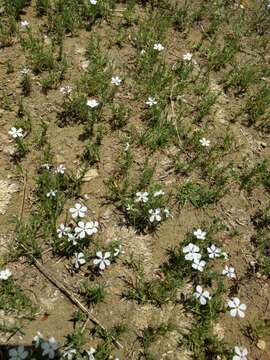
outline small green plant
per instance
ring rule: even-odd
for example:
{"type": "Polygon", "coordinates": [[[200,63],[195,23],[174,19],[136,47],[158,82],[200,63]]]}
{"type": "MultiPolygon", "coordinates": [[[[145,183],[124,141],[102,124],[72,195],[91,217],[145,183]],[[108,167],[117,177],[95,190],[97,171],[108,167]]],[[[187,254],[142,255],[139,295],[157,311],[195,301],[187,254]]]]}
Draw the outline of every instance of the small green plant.
{"type": "Polygon", "coordinates": [[[268,128],[268,124],[267,119],[269,107],[270,99],[270,86],[267,84],[262,84],[257,90],[255,94],[252,94],[248,97],[244,110],[248,116],[247,121],[248,126],[253,126],[251,125],[259,126],[259,122],[260,123],[264,124],[265,122],[268,128]],[[265,121],[264,116],[266,116],[266,120],[265,121]]]}
{"type": "Polygon", "coordinates": [[[105,297],[106,293],[105,290],[105,286],[101,284],[93,285],[87,281],[84,281],[81,285],[81,293],[84,298],[87,305],[96,304],[97,304],[103,301],[105,297]]]}
{"type": "Polygon", "coordinates": [[[226,187],[225,189],[222,183],[218,186],[213,186],[209,187],[208,185],[204,184],[195,183],[191,181],[188,181],[183,184],[177,188],[176,198],[179,204],[183,206],[188,203],[190,203],[196,207],[200,207],[217,202],[221,198],[223,197],[226,192],[226,187]]]}
{"type": "Polygon", "coordinates": [[[28,70],[29,69],[25,69],[22,74],[21,82],[20,83],[22,91],[22,94],[25,96],[29,96],[31,92],[32,85],[32,81],[31,76],[28,70]]]}

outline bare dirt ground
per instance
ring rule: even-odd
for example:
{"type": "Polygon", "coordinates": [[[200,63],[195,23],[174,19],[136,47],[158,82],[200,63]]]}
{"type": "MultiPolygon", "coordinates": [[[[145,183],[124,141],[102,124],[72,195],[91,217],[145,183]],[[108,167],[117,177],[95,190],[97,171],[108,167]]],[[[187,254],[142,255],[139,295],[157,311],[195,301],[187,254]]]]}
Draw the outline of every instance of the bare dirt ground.
{"type": "MultiPolygon", "coordinates": [[[[125,40],[121,48],[114,42],[122,19],[121,14],[126,5],[118,2],[115,13],[109,21],[102,19],[92,26],[91,32],[81,29],[65,37],[63,51],[68,61],[68,69],[59,85],[45,93],[41,91],[40,74],[32,75],[32,89],[30,95],[23,97],[21,87],[21,69],[30,61],[22,49],[18,36],[14,35],[10,46],[0,47],[0,243],[0,265],[7,264],[17,282],[29,297],[36,308],[33,319],[20,318],[15,314],[1,310],[1,320],[10,325],[20,324],[22,331],[0,333],[0,343],[6,345],[30,344],[37,331],[41,331],[45,337],[53,336],[61,343],[73,328],[72,316],[77,307],[31,264],[25,255],[14,261],[9,257],[10,247],[15,247],[15,226],[12,219],[17,216],[27,220],[35,205],[35,179],[37,169],[40,165],[40,152],[35,145],[40,129],[41,119],[48,124],[47,136],[54,158],[55,165],[64,164],[70,172],[76,173],[80,166],[85,143],[81,136],[84,131],[83,124],[58,125],[63,98],[59,90],[61,86],[75,84],[85,70],[85,52],[90,33],[100,35],[100,47],[113,63],[114,72],[126,79],[114,98],[123,102],[132,109],[128,122],[123,129],[111,131],[109,115],[99,150],[99,161],[90,167],[82,185],[79,199],[83,201],[90,210],[91,217],[100,222],[99,241],[106,246],[116,239],[121,243],[124,252],[117,261],[96,279],[86,268],[76,272],[70,272],[70,258],[54,253],[46,238],[41,240],[43,245],[42,265],[80,299],[80,285],[86,278],[105,285],[107,294],[103,302],[89,306],[89,311],[108,329],[120,323],[128,324],[128,332],[120,339],[124,349],[115,349],[112,354],[120,359],[141,359],[142,347],[137,338],[145,328],[165,322],[172,322],[180,329],[189,329],[193,321],[192,315],[186,311],[181,301],[182,297],[192,293],[192,284],[186,284],[178,290],[178,298],[159,307],[147,302],[143,304],[123,297],[128,283],[136,283],[136,276],[126,261],[131,257],[141,261],[147,280],[162,279],[160,267],[168,258],[168,249],[174,249],[184,240],[186,233],[201,226],[209,227],[217,217],[225,226],[218,237],[224,251],[229,254],[229,264],[234,265],[241,280],[238,284],[237,296],[245,302],[248,310],[244,319],[231,318],[226,311],[221,314],[214,328],[218,337],[230,344],[240,344],[249,350],[249,359],[266,360],[270,358],[269,337],[263,338],[263,348],[244,334],[244,329],[258,320],[270,317],[269,301],[270,303],[269,278],[256,268],[257,254],[251,239],[256,233],[252,219],[259,209],[265,208],[269,201],[269,192],[259,185],[249,194],[241,188],[234,177],[228,181],[229,191],[217,202],[198,209],[189,203],[182,207],[171,200],[172,217],[160,225],[155,232],[143,234],[128,225],[112,202],[107,201],[108,190],[104,182],[116,171],[124,137],[130,125],[139,132],[145,127],[142,120],[145,104],[133,94],[133,83],[130,77],[136,55],[131,38],[138,29],[137,21],[124,29],[125,40]],[[31,132],[28,138],[28,153],[17,165],[12,159],[16,149],[8,133],[18,117],[19,102],[21,97],[31,119],[31,132]],[[13,72],[8,71],[8,63],[13,72]]],[[[229,91],[225,93],[221,80],[227,69],[210,74],[210,90],[220,93],[208,116],[209,120],[207,135],[213,142],[223,136],[228,129],[233,138],[233,144],[229,152],[223,159],[224,163],[233,162],[233,170],[244,170],[260,159],[270,159],[269,134],[233,120],[245,100],[229,91]]],[[[173,171],[175,155],[179,152],[176,143],[152,152],[149,163],[156,166],[154,178],[168,194],[173,194],[175,188],[184,181],[185,177],[173,171]]],[[[203,19],[183,32],[170,29],[166,36],[166,63],[172,65],[199,42],[207,23],[203,19]]],[[[150,348],[156,359],[193,359],[192,351],[180,346],[181,331],[174,330],[153,343],[150,348]]],[[[36,17],[33,1],[20,16],[20,20],[27,20],[34,30],[46,31],[47,17],[36,17]]],[[[143,146],[131,144],[135,161],[132,176],[137,180],[141,166],[150,153],[143,146]]],[[[87,334],[87,346],[96,347],[100,341],[89,333],[94,324],[87,322],[85,326],[87,334]]],[[[56,223],[65,222],[67,210],[75,203],[70,198],[56,223]]],[[[236,56],[239,63],[245,63],[249,55],[255,63],[257,58],[240,51],[236,56]]],[[[196,102],[194,94],[184,93],[185,100],[191,103],[196,102]]],[[[134,11],[136,15],[144,17],[142,5],[137,5],[134,11]]],[[[243,36],[244,49],[250,49],[251,39],[243,36]]],[[[204,66],[205,59],[194,54],[199,66],[204,66]]],[[[265,61],[269,63],[269,42],[265,50],[265,61]]],[[[250,4],[242,2],[248,11],[250,4]]],[[[190,179],[196,179],[197,174],[191,174],[190,179]]]]}

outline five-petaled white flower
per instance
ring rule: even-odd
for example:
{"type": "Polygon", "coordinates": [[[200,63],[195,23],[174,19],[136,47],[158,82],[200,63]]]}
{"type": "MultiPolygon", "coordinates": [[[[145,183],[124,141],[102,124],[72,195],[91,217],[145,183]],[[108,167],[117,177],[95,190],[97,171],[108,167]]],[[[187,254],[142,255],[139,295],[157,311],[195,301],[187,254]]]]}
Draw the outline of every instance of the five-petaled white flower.
{"type": "Polygon", "coordinates": [[[211,258],[220,257],[221,255],[221,249],[216,247],[213,243],[211,246],[207,248],[208,254],[210,259],[211,258]]]}
{"type": "Polygon", "coordinates": [[[89,0],[90,2],[90,4],[95,5],[97,4],[97,0],[89,0]]]}
{"type": "Polygon", "coordinates": [[[43,340],[43,336],[41,332],[37,331],[37,333],[33,338],[33,342],[36,348],[38,348],[43,340]]]}
{"type": "Polygon", "coordinates": [[[77,243],[77,234],[73,233],[69,233],[67,234],[68,240],[67,238],[68,242],[71,242],[73,246],[74,244],[74,247],[77,243]]]}
{"type": "Polygon", "coordinates": [[[12,127],[8,132],[10,136],[14,139],[18,138],[22,138],[24,135],[22,128],[18,128],[18,130],[16,127],[12,127]]]}
{"type": "Polygon", "coordinates": [[[21,70],[21,74],[24,75],[26,75],[31,73],[31,70],[27,67],[26,66],[21,70]]]}
{"type": "Polygon", "coordinates": [[[167,208],[163,208],[165,209],[163,210],[166,218],[173,217],[169,208],[165,207],[167,208]]]}
{"type": "Polygon", "coordinates": [[[65,172],[66,168],[64,164],[59,164],[61,165],[58,165],[56,169],[56,173],[63,175],[65,172]]]}
{"type": "Polygon", "coordinates": [[[207,263],[203,260],[201,260],[197,258],[198,259],[194,259],[192,264],[192,268],[201,272],[203,271],[206,264],[207,263]]]}
{"type": "Polygon", "coordinates": [[[49,198],[51,198],[56,197],[57,191],[58,190],[51,190],[45,195],[49,198]]]}
{"type": "Polygon", "coordinates": [[[94,353],[97,351],[95,349],[91,347],[90,350],[86,351],[87,354],[89,358],[88,360],[95,360],[94,353]]]}
{"type": "Polygon", "coordinates": [[[153,106],[157,105],[157,100],[153,97],[148,97],[148,100],[146,101],[146,105],[150,106],[148,107],[153,107],[153,106]]]}
{"type": "Polygon", "coordinates": [[[5,270],[1,270],[0,273],[0,280],[8,280],[12,275],[11,271],[8,269],[3,269],[5,270]]]}
{"type": "Polygon", "coordinates": [[[103,255],[102,251],[97,251],[96,253],[96,257],[93,262],[94,264],[94,265],[98,266],[100,270],[104,270],[106,267],[110,266],[110,262],[109,257],[110,259],[111,253],[109,252],[105,252],[103,255]]]}
{"type": "Polygon", "coordinates": [[[165,192],[162,190],[157,190],[159,191],[155,191],[153,195],[155,197],[157,197],[165,195],[165,192]]]}
{"type": "Polygon", "coordinates": [[[234,355],[232,360],[247,360],[247,356],[248,352],[246,348],[241,347],[237,346],[235,346],[234,350],[235,354],[236,355],[234,355]]]}
{"type": "Polygon", "coordinates": [[[242,318],[245,317],[245,311],[247,308],[246,304],[241,304],[239,298],[235,297],[228,301],[228,306],[230,309],[230,314],[233,318],[234,317],[238,316],[242,318]]]}
{"type": "Polygon", "coordinates": [[[198,239],[201,240],[205,240],[207,232],[202,230],[200,228],[198,229],[193,231],[193,235],[198,239]]]}
{"type": "Polygon", "coordinates": [[[192,243],[190,243],[186,246],[182,248],[184,249],[182,250],[185,255],[185,259],[190,261],[194,261],[196,259],[200,260],[199,259],[201,258],[201,254],[199,252],[200,250],[198,246],[192,243]]]}
{"type": "Polygon", "coordinates": [[[27,352],[29,351],[25,350],[24,346],[18,346],[17,348],[13,348],[9,350],[9,356],[10,356],[9,360],[23,360],[27,358],[29,353],[27,352]]]}
{"type": "Polygon", "coordinates": [[[122,82],[122,79],[118,76],[113,76],[111,79],[111,83],[116,86],[120,86],[122,82]]]}
{"type": "Polygon", "coordinates": [[[163,51],[164,50],[164,46],[160,43],[155,43],[153,47],[154,49],[155,50],[159,52],[163,51]]]}
{"type": "Polygon", "coordinates": [[[82,218],[85,217],[87,211],[87,207],[83,205],[79,204],[81,203],[76,203],[73,208],[70,208],[69,211],[71,215],[72,218],[76,218],[78,217],[82,218]]]}
{"type": "Polygon", "coordinates": [[[134,210],[133,206],[131,204],[127,204],[126,209],[129,213],[130,212],[134,210]]]}
{"type": "Polygon", "coordinates": [[[155,221],[160,222],[162,218],[161,219],[160,210],[159,208],[156,209],[150,209],[149,211],[150,217],[149,219],[151,223],[155,221]]]}
{"type": "Polygon", "coordinates": [[[42,356],[48,355],[49,359],[53,359],[55,356],[59,348],[59,344],[57,342],[54,337],[49,337],[48,341],[44,342],[42,342],[41,347],[42,351],[43,349],[42,356]]]}
{"type": "Polygon", "coordinates": [[[119,246],[114,249],[113,257],[114,256],[115,257],[121,255],[119,254],[124,254],[124,251],[122,249],[122,245],[120,244],[119,246]]]}
{"type": "Polygon", "coordinates": [[[96,108],[99,104],[100,103],[96,100],[94,99],[91,99],[87,100],[87,106],[89,106],[91,108],[96,108]]]}
{"type": "Polygon", "coordinates": [[[63,350],[63,358],[66,358],[68,360],[72,360],[77,353],[77,350],[73,348],[67,347],[67,348],[63,350]]]}
{"type": "Polygon", "coordinates": [[[23,21],[21,21],[21,26],[24,27],[24,28],[29,26],[29,22],[25,20],[23,21]]]}
{"type": "Polygon", "coordinates": [[[76,269],[77,269],[81,268],[79,267],[85,264],[86,263],[85,256],[82,252],[78,253],[77,252],[73,255],[76,257],[72,260],[72,263],[76,269]]]}
{"type": "Polygon", "coordinates": [[[236,278],[235,270],[234,267],[230,267],[226,265],[225,266],[225,267],[223,271],[222,270],[222,274],[227,276],[227,277],[231,279],[236,278]]]}
{"type": "Polygon", "coordinates": [[[69,233],[71,229],[69,229],[71,228],[63,224],[60,224],[57,230],[58,238],[61,238],[69,233]]]}
{"type": "Polygon", "coordinates": [[[196,286],[196,291],[193,295],[200,301],[201,305],[204,305],[208,302],[206,301],[211,299],[211,297],[208,291],[207,290],[203,291],[202,287],[199,285],[196,286]]]}
{"type": "Polygon", "coordinates": [[[138,203],[136,202],[141,202],[146,203],[148,200],[148,196],[149,196],[148,192],[138,192],[137,191],[136,196],[135,202],[138,203]]]}
{"type": "Polygon", "coordinates": [[[75,231],[81,239],[85,238],[86,235],[91,235],[97,233],[98,229],[98,222],[96,221],[92,221],[85,223],[83,221],[79,221],[77,225],[77,227],[75,227],[75,231]]]}
{"type": "Polygon", "coordinates": [[[60,88],[60,91],[64,97],[65,95],[66,97],[71,95],[72,91],[72,87],[68,86],[64,86],[60,88]]]}
{"type": "Polygon", "coordinates": [[[202,146],[205,147],[209,147],[210,145],[210,140],[205,139],[207,138],[203,138],[199,140],[202,146]]]}
{"type": "Polygon", "coordinates": [[[193,55],[189,52],[187,52],[187,53],[183,55],[183,60],[186,61],[190,62],[192,59],[193,55]]]}

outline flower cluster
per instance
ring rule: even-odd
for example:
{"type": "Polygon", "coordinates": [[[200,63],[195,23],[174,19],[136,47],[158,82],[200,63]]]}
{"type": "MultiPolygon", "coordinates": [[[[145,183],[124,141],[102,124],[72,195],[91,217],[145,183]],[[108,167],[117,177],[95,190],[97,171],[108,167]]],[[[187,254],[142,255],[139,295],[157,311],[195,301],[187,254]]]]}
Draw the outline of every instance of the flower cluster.
{"type": "Polygon", "coordinates": [[[159,189],[148,191],[137,191],[134,197],[129,199],[125,200],[124,205],[124,209],[127,218],[129,222],[139,229],[143,230],[147,228],[152,229],[154,228],[162,222],[172,216],[169,208],[166,206],[167,198],[163,190],[159,189]]]}
{"type": "Polygon", "coordinates": [[[99,223],[96,221],[83,221],[87,213],[87,207],[80,203],[75,203],[74,206],[69,209],[69,213],[71,217],[75,224],[67,226],[66,224],[60,224],[56,231],[58,238],[62,240],[64,245],[70,250],[71,250],[74,255],[72,262],[75,269],[79,269],[83,265],[86,263],[85,254],[81,251],[75,251],[78,249],[83,249],[84,245],[88,243],[90,237],[94,235],[98,232],[99,223]]]}

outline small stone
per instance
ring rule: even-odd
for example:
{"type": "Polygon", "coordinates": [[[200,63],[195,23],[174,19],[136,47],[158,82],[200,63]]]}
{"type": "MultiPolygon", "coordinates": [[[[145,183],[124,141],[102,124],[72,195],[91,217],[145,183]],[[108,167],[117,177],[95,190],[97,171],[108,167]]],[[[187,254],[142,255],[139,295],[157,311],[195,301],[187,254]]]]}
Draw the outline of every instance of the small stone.
{"type": "Polygon", "coordinates": [[[260,339],[257,343],[256,346],[261,350],[265,350],[266,346],[266,344],[264,340],[260,339]]]}
{"type": "Polygon", "coordinates": [[[89,169],[85,174],[82,180],[82,181],[87,182],[92,180],[93,179],[97,178],[99,175],[97,169],[93,168],[94,169],[89,169]]]}

